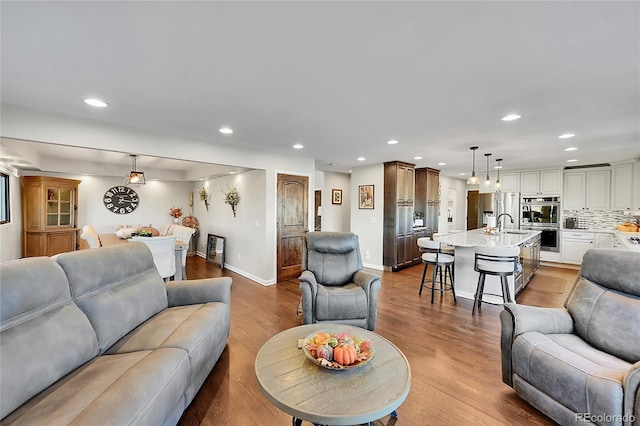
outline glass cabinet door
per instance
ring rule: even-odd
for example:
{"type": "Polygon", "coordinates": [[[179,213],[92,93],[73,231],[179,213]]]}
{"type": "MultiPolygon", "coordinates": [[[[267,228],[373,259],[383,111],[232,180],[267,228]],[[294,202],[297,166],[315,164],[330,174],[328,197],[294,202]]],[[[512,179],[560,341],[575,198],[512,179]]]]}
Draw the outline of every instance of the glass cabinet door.
{"type": "Polygon", "coordinates": [[[73,190],[62,188],[47,188],[47,217],[46,219],[47,227],[62,226],[67,227],[73,225],[73,190]]]}

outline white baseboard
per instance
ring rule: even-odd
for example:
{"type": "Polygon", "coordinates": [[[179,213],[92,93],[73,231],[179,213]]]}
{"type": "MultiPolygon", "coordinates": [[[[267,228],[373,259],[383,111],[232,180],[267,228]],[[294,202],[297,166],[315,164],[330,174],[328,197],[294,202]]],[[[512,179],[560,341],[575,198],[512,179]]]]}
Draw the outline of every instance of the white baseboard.
{"type": "Polygon", "coordinates": [[[372,269],[379,270],[383,271],[384,270],[384,266],[383,265],[369,264],[363,263],[363,267],[372,269]]]}
{"type": "MultiPolygon", "coordinates": [[[[251,274],[228,263],[225,263],[224,268],[243,276],[244,277],[261,285],[266,286],[272,285],[277,283],[276,279],[269,280],[265,280],[251,274]]],[[[198,251],[196,253],[198,256],[206,259],[206,254],[198,251]]]]}

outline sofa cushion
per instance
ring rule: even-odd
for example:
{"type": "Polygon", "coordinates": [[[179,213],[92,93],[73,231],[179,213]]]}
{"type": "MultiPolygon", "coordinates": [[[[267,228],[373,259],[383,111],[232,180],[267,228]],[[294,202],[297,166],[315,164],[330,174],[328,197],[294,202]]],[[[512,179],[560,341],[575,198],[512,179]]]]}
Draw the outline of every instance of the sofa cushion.
{"type": "Polygon", "coordinates": [[[105,354],[114,354],[159,348],[179,348],[186,351],[189,358],[191,371],[190,380],[194,385],[194,392],[186,394],[189,403],[215,364],[224,349],[229,334],[230,322],[229,306],[223,303],[213,302],[204,304],[173,307],[159,313],[135,329],[109,349],[105,354]]]}
{"type": "Polygon", "coordinates": [[[369,306],[366,293],[361,287],[351,283],[340,287],[330,286],[318,286],[318,292],[316,296],[315,311],[315,316],[317,320],[340,320],[362,318],[367,318],[368,314],[369,306]]]}
{"type": "Polygon", "coordinates": [[[90,320],[96,332],[100,353],[103,352],[136,327],[168,306],[165,284],[155,268],[151,252],[145,244],[140,242],[134,242],[110,247],[104,247],[99,250],[85,250],[60,254],[54,257],[67,275],[72,296],[90,320]]]}
{"type": "Polygon", "coordinates": [[[5,416],[35,395],[98,354],[97,338],[88,319],[71,299],[67,280],[61,268],[51,258],[35,257],[0,264],[0,371],[0,418],[5,416]]]}
{"type": "Polygon", "coordinates": [[[574,412],[595,415],[622,415],[623,399],[622,383],[625,375],[629,370],[632,364],[592,347],[578,336],[571,334],[554,334],[544,335],[538,332],[529,332],[519,335],[514,341],[512,354],[514,373],[542,392],[574,412]]]}
{"type": "Polygon", "coordinates": [[[154,351],[144,351],[117,355],[99,356],[62,379],[29,401],[2,421],[3,425],[20,424],[65,425],[69,424],[90,425],[176,424],[185,408],[184,394],[189,384],[189,361],[185,351],[177,349],[161,349],[154,351]]]}
{"type": "Polygon", "coordinates": [[[595,283],[585,277],[580,277],[567,300],[566,306],[574,321],[574,329],[576,334],[595,347],[632,363],[640,361],[640,306],[640,298],[620,293],[595,283]]]}

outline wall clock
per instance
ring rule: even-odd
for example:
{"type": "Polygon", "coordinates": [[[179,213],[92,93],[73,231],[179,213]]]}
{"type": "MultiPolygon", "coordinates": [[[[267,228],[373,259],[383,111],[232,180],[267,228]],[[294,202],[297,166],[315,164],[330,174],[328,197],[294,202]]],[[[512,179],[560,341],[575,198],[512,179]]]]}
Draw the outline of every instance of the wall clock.
{"type": "Polygon", "coordinates": [[[127,214],[132,212],[139,206],[139,198],[136,192],[131,188],[124,186],[115,186],[106,191],[103,200],[105,207],[112,212],[118,214],[127,214]]]}

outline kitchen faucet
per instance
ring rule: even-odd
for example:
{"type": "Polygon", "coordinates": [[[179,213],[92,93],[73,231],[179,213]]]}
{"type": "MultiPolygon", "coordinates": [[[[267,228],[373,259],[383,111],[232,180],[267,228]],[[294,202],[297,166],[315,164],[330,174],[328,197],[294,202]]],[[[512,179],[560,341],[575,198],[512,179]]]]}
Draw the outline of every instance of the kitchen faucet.
{"type": "Polygon", "coordinates": [[[500,218],[503,216],[508,216],[510,219],[511,223],[514,223],[513,217],[510,214],[506,213],[502,213],[497,217],[496,222],[498,228],[498,232],[502,232],[502,230],[500,224],[500,218]]]}

